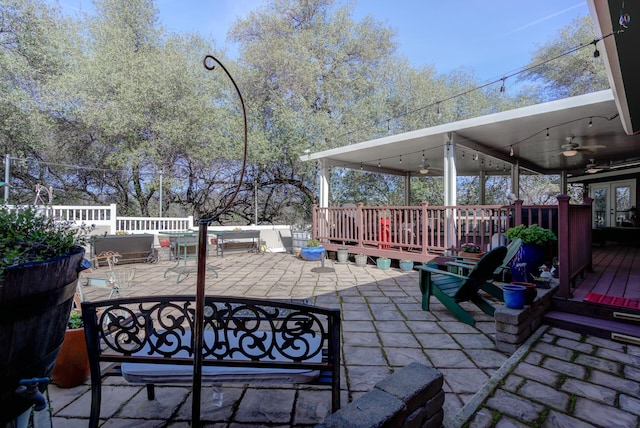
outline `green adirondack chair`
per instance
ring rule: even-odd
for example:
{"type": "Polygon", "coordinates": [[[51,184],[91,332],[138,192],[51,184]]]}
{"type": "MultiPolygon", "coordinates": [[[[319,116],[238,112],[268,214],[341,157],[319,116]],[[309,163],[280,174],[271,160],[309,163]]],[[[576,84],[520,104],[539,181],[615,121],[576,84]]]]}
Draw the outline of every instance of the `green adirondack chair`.
{"type": "Polygon", "coordinates": [[[459,302],[470,301],[487,314],[493,316],[495,309],[491,303],[479,294],[479,289],[492,278],[493,273],[502,263],[507,253],[507,247],[501,246],[486,253],[466,276],[440,270],[428,265],[415,266],[419,273],[419,284],[422,295],[422,309],[428,312],[430,295],[434,295],[459,320],[470,325],[476,324],[474,318],[461,306],[459,302]]]}
{"type": "MultiPolygon", "coordinates": [[[[504,301],[503,292],[499,286],[495,285],[494,280],[498,278],[504,283],[505,273],[511,269],[511,262],[522,246],[522,241],[520,238],[516,238],[509,243],[507,247],[507,252],[500,265],[494,270],[492,277],[488,280],[480,287],[481,289],[499,300],[504,301]]],[[[467,261],[457,261],[453,262],[448,262],[447,265],[464,269],[462,273],[471,271],[476,265],[478,263],[471,263],[467,261]]]]}

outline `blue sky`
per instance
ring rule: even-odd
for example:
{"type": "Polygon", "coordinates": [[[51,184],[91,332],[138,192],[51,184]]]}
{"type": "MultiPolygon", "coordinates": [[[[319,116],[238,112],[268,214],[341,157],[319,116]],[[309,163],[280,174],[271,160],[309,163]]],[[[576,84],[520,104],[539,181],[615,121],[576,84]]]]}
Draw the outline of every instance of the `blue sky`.
{"type": "MultiPolygon", "coordinates": [[[[456,2],[445,2],[441,0],[361,0],[356,3],[353,18],[358,21],[368,14],[396,30],[400,53],[408,57],[412,65],[416,67],[431,65],[440,73],[446,73],[462,66],[473,68],[481,80],[495,80],[526,65],[535,49],[556,35],[559,29],[567,25],[575,18],[590,14],[585,0],[460,0],[456,2]]],[[[238,18],[243,18],[252,10],[265,4],[265,0],[156,0],[162,24],[170,30],[198,32],[215,39],[218,47],[225,47],[232,57],[237,51],[234,46],[226,43],[226,32],[238,18]]],[[[80,9],[89,13],[93,10],[91,0],[59,0],[64,12],[72,14],[80,9]]],[[[335,0],[341,5],[343,0],[335,0]]]]}

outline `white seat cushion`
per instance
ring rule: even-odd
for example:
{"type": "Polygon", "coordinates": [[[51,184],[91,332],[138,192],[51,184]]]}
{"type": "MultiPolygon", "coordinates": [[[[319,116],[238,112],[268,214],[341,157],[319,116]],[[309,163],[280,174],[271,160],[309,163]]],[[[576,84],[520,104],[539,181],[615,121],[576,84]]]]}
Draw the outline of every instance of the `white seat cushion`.
{"type": "MultiPolygon", "coordinates": [[[[208,383],[307,383],[316,379],[319,375],[319,370],[307,369],[261,368],[242,367],[202,366],[202,380],[208,383]]],[[[125,362],[121,366],[122,374],[125,380],[132,383],[152,384],[159,383],[191,383],[193,375],[193,365],[186,365],[125,362]]],[[[287,347],[287,352],[295,356],[303,355],[307,349],[315,349],[319,347],[321,339],[318,335],[304,334],[295,343],[299,348],[287,347]]],[[[229,331],[227,338],[230,349],[238,347],[239,336],[229,331]]],[[[142,350],[133,355],[138,356],[151,356],[162,357],[157,353],[150,353],[149,346],[145,345],[142,350]]],[[[206,329],[204,340],[206,345],[213,345],[214,332],[206,329]]],[[[275,362],[292,361],[274,349],[274,359],[269,360],[275,362]]],[[[268,346],[273,339],[272,332],[258,332],[265,337],[260,341],[268,346]]],[[[191,344],[191,330],[180,336],[179,343],[191,344]]],[[[236,361],[250,361],[246,355],[236,352],[230,358],[236,361]]],[[[304,362],[318,363],[322,362],[322,353],[318,353],[304,362]]],[[[186,350],[180,350],[174,355],[178,357],[187,358],[191,357],[186,350]]],[[[245,339],[244,346],[245,352],[252,353],[245,339]]],[[[160,349],[170,349],[171,345],[163,344],[160,349]]],[[[281,337],[276,337],[280,346],[283,341],[281,337]]],[[[256,349],[256,356],[261,353],[256,349]]],[[[175,339],[174,345],[179,341],[175,339]]]]}

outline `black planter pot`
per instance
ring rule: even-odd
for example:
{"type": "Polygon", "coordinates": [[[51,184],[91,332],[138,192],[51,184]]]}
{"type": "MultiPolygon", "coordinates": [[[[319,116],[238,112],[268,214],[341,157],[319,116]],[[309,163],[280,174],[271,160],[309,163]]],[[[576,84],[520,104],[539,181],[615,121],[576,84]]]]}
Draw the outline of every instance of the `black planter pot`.
{"type": "Polygon", "coordinates": [[[21,379],[41,378],[50,376],[63,341],[80,270],[85,249],[78,248],[73,253],[42,262],[30,263],[5,270],[3,283],[0,291],[0,358],[0,427],[4,425],[29,409],[34,402],[20,397],[15,393],[21,379]]]}

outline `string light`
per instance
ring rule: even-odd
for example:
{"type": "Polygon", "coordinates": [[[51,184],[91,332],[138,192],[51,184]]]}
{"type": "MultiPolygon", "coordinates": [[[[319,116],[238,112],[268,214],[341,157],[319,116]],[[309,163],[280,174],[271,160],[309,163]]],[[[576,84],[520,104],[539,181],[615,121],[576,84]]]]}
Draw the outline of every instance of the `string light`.
{"type": "MultiPolygon", "coordinates": [[[[508,78],[525,73],[582,49],[589,46],[594,45],[599,41],[623,32],[622,28],[621,30],[613,31],[595,40],[571,48],[555,56],[528,67],[523,68],[506,75],[499,79],[490,81],[462,92],[453,95],[443,100],[439,100],[435,102],[402,113],[392,118],[384,119],[385,122],[391,119],[397,119],[404,116],[421,111],[427,108],[431,107],[435,104],[439,113],[441,103],[443,102],[455,99],[469,94],[478,91],[496,83],[501,82],[500,93],[503,94],[506,92],[505,80],[508,78]]],[[[337,139],[356,132],[365,130],[372,126],[380,126],[384,121],[378,121],[371,125],[364,126],[360,128],[347,131],[335,137],[337,139]]],[[[621,22],[628,23],[630,20],[627,13],[620,17],[621,22]]]]}
{"type": "Polygon", "coordinates": [[[588,127],[591,128],[592,128],[593,125],[592,118],[589,119],[588,127]]]}
{"type": "Polygon", "coordinates": [[[476,152],[473,157],[473,160],[476,161],[478,160],[478,153],[476,152]]]}
{"type": "Polygon", "coordinates": [[[442,116],[440,107],[440,103],[442,102],[438,101],[437,104],[437,114],[438,118],[441,118],[442,116]]]}
{"type": "Polygon", "coordinates": [[[381,166],[381,161],[379,158],[378,163],[377,167],[378,166],[379,169],[381,166]]]}
{"type": "Polygon", "coordinates": [[[510,156],[512,157],[514,156],[514,152],[512,144],[510,147],[510,156]]]}
{"type": "Polygon", "coordinates": [[[402,155],[400,155],[399,158],[399,163],[402,164],[402,155]]]}
{"type": "Polygon", "coordinates": [[[597,40],[595,40],[592,42],[594,46],[593,58],[596,59],[600,57],[600,53],[598,49],[597,48],[597,40]]]}
{"type": "Polygon", "coordinates": [[[549,129],[548,127],[546,130],[546,137],[544,138],[548,139],[550,138],[549,129]]]}

